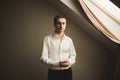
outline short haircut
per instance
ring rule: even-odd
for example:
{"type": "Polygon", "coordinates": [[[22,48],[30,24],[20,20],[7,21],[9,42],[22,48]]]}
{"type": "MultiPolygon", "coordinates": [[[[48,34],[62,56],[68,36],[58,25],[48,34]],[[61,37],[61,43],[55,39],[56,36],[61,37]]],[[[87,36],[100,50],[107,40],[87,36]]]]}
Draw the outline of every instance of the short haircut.
{"type": "Polygon", "coordinates": [[[56,23],[58,18],[62,18],[66,19],[66,17],[62,15],[57,15],[54,19],[54,26],[56,23]]]}

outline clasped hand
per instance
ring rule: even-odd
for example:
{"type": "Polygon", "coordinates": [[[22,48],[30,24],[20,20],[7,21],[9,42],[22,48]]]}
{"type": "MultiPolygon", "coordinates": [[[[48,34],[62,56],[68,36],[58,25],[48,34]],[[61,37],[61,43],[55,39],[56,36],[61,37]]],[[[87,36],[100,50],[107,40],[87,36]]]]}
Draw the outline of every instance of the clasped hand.
{"type": "Polygon", "coordinates": [[[67,60],[63,61],[60,61],[59,63],[61,67],[66,67],[70,65],[69,61],[67,60]]]}

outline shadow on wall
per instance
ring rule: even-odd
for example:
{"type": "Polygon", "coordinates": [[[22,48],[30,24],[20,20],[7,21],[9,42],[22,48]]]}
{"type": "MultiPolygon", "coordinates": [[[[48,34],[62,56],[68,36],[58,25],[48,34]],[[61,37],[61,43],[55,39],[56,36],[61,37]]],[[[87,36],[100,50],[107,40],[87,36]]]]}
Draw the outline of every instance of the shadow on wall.
{"type": "Polygon", "coordinates": [[[1,32],[1,40],[0,44],[1,48],[0,52],[1,54],[1,64],[0,68],[1,74],[1,80],[45,80],[46,73],[47,71],[46,67],[44,67],[40,61],[41,52],[42,46],[42,41],[44,36],[50,32],[52,31],[52,25],[50,25],[52,17],[52,16],[57,14],[57,10],[55,13],[54,9],[52,10],[49,5],[43,0],[37,1],[33,0],[35,1],[29,0],[31,1],[25,0],[20,1],[22,0],[14,1],[16,0],[0,2],[1,6],[2,23],[0,28],[1,32]],[[51,15],[50,17],[48,14],[48,13],[51,15]],[[48,10],[46,10],[47,8],[48,10]],[[49,10],[50,8],[51,10],[49,10]],[[46,26],[48,27],[45,27],[46,26]],[[48,31],[49,29],[49,32],[48,31]]]}

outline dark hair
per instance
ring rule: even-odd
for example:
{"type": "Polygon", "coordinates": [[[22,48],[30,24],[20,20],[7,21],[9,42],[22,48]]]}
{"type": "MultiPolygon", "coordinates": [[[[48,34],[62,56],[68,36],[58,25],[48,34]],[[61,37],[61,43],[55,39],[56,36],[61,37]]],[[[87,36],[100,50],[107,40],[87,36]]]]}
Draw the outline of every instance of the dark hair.
{"type": "Polygon", "coordinates": [[[57,15],[54,19],[54,26],[55,24],[56,23],[58,18],[62,18],[66,19],[66,17],[62,15],[57,15]]]}

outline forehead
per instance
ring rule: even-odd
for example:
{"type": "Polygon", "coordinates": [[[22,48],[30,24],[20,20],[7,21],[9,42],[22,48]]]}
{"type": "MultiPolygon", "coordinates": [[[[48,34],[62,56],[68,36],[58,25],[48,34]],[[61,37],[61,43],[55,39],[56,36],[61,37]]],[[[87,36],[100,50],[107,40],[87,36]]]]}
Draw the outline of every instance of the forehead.
{"type": "Polygon", "coordinates": [[[58,17],[57,22],[66,22],[66,19],[64,18],[59,18],[58,17]]]}

